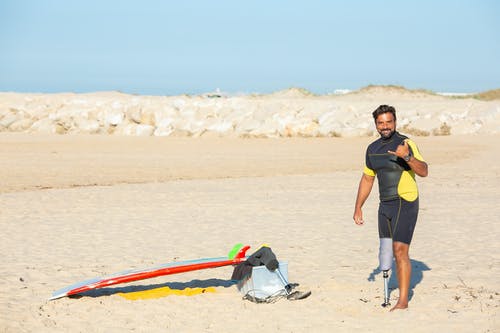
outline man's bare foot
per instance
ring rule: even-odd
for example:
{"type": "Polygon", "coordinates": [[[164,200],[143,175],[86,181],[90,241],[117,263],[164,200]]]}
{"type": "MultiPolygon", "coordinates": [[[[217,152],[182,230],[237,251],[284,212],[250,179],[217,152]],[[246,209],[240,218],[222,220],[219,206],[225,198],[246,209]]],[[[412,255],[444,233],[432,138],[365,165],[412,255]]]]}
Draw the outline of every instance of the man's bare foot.
{"type": "Polygon", "coordinates": [[[399,302],[392,308],[391,308],[390,312],[394,311],[395,310],[399,310],[406,309],[408,308],[408,304],[400,303],[399,302]]]}

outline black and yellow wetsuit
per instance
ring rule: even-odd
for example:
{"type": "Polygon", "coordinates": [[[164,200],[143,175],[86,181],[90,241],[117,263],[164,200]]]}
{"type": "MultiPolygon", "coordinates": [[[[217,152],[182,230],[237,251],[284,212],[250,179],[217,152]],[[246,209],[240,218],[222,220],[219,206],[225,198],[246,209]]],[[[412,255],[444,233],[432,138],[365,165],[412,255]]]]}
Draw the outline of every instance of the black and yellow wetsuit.
{"type": "Polygon", "coordinates": [[[396,132],[390,138],[380,138],[368,146],[366,153],[366,164],[364,169],[364,173],[369,176],[377,176],[380,196],[379,215],[379,232],[380,238],[391,238],[395,241],[398,241],[410,244],[418,215],[418,190],[415,179],[415,173],[403,159],[389,153],[388,151],[396,151],[398,146],[402,144],[406,141],[409,147],[411,156],[421,161],[424,161],[415,143],[407,137],[396,132]]]}

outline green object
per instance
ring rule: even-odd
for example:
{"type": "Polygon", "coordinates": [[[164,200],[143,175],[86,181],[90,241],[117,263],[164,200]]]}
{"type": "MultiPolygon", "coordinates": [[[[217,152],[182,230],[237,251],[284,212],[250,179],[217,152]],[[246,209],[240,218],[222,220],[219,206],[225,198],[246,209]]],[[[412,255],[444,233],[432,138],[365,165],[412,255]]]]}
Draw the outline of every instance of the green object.
{"type": "Polygon", "coordinates": [[[228,255],[229,260],[230,259],[234,259],[236,255],[243,246],[243,244],[241,243],[237,243],[239,244],[234,245],[232,249],[230,251],[228,255]]]}

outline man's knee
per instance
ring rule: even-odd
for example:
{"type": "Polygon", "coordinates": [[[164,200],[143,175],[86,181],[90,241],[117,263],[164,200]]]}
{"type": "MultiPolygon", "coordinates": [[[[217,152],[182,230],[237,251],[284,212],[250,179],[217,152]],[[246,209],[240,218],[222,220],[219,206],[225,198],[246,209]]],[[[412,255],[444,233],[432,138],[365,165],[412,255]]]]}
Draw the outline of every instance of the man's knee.
{"type": "Polygon", "coordinates": [[[400,259],[404,259],[408,258],[409,246],[410,245],[400,242],[393,242],[393,248],[394,256],[396,259],[396,260],[400,259]]]}

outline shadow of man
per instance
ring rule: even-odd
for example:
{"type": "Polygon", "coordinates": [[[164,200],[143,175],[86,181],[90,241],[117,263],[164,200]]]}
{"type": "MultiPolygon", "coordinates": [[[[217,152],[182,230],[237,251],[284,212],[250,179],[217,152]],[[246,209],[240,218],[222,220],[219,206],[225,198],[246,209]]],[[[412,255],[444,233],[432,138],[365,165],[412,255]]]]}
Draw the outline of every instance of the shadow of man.
{"type": "MultiPolygon", "coordinates": [[[[412,271],[410,282],[409,299],[410,301],[414,294],[413,290],[423,279],[423,272],[432,270],[424,262],[412,259],[410,259],[411,263],[412,271]]],[[[395,263],[393,260],[390,277],[388,282],[389,288],[389,294],[393,290],[398,288],[398,283],[395,263]]],[[[367,279],[369,281],[375,281],[375,277],[382,272],[377,266],[370,274],[367,279]]]]}

